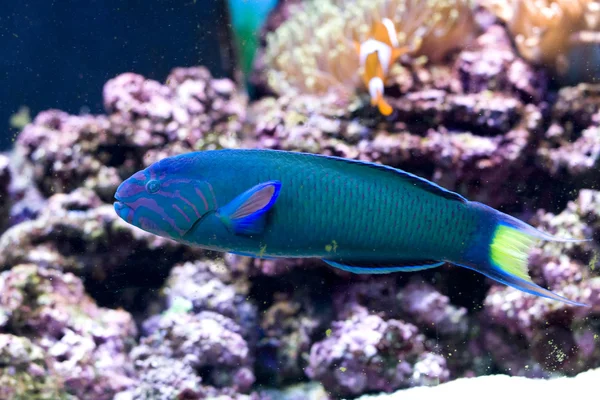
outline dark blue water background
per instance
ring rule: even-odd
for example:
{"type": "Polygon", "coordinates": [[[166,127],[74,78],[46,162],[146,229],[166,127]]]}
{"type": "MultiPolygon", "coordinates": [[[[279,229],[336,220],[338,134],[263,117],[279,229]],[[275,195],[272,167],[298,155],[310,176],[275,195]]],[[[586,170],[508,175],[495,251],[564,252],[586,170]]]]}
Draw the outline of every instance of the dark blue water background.
{"type": "Polygon", "coordinates": [[[231,62],[223,56],[220,46],[228,41],[223,37],[228,21],[225,2],[220,0],[26,0],[22,1],[2,1],[0,9],[0,48],[2,52],[0,60],[0,150],[9,148],[17,131],[9,128],[9,118],[23,106],[28,106],[33,117],[39,111],[50,108],[58,108],[74,114],[85,112],[102,113],[102,87],[107,80],[121,73],[131,71],[162,82],[173,67],[181,66],[206,65],[215,76],[231,76],[231,62]]]}

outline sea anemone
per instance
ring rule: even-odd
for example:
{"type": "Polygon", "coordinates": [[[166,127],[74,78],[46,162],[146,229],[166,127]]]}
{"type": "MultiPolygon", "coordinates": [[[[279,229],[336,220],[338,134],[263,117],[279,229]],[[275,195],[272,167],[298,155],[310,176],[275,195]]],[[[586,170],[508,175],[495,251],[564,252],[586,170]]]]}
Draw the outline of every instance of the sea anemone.
{"type": "Polygon", "coordinates": [[[600,42],[600,2],[589,0],[482,0],[482,4],[489,9],[505,22],[514,39],[516,45],[522,57],[533,63],[548,66],[563,75],[570,72],[568,67],[572,67],[581,47],[597,47],[600,42]]]}
{"type": "Polygon", "coordinates": [[[439,61],[451,50],[461,46],[472,37],[474,26],[472,10],[474,2],[467,0],[357,0],[352,2],[340,0],[312,0],[297,6],[291,17],[274,32],[268,35],[265,56],[269,86],[279,94],[311,93],[320,95],[334,93],[350,98],[357,87],[361,86],[358,55],[354,43],[368,39],[373,24],[387,17],[394,22],[400,46],[406,46],[410,56],[425,56],[432,61],[439,61]]]}

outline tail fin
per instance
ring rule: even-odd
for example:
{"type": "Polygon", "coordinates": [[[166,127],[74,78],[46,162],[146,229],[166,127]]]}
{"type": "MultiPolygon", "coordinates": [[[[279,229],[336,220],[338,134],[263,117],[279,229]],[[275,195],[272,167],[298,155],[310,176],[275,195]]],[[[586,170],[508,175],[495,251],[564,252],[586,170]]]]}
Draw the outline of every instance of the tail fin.
{"type": "Polygon", "coordinates": [[[379,110],[381,114],[385,116],[389,116],[391,115],[393,110],[391,106],[385,101],[381,95],[377,101],[378,110],[379,110]]]}
{"type": "Polygon", "coordinates": [[[483,205],[477,204],[480,208],[486,208],[486,214],[492,213],[491,217],[496,220],[489,243],[489,251],[484,251],[486,260],[481,260],[465,267],[475,270],[495,280],[528,293],[562,302],[576,306],[588,306],[585,304],[573,301],[545,289],[534,283],[529,276],[528,267],[528,256],[536,241],[541,240],[563,242],[580,242],[589,240],[566,239],[558,238],[541,231],[521,221],[483,205]]]}

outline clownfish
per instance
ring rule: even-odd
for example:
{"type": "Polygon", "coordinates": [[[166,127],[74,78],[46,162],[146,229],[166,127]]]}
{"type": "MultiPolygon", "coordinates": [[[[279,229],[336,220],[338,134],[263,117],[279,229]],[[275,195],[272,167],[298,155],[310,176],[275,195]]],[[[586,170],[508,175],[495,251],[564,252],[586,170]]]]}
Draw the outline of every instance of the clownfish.
{"type": "Polygon", "coordinates": [[[369,92],[371,99],[371,105],[377,106],[382,115],[389,116],[392,112],[392,107],[383,99],[384,87],[384,82],[391,66],[397,59],[408,51],[407,47],[400,47],[398,41],[396,29],[394,24],[389,18],[384,18],[381,22],[377,22],[373,27],[369,38],[361,43],[355,42],[356,49],[359,55],[359,61],[362,72],[362,80],[369,92]]]}

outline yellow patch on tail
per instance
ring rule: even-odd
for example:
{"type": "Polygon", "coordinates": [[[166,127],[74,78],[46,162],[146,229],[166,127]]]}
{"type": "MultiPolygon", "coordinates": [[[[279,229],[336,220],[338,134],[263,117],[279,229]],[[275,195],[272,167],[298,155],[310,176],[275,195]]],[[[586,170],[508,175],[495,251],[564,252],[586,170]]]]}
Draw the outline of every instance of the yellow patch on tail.
{"type": "Polygon", "coordinates": [[[536,239],[531,236],[516,229],[505,225],[499,224],[495,231],[490,249],[490,257],[493,264],[497,267],[509,274],[531,282],[531,279],[528,272],[528,262],[529,252],[536,239]]]}

